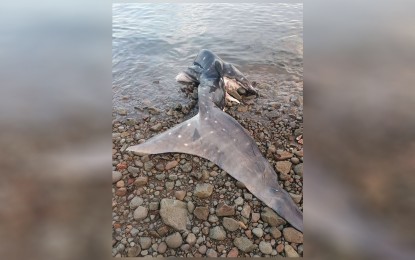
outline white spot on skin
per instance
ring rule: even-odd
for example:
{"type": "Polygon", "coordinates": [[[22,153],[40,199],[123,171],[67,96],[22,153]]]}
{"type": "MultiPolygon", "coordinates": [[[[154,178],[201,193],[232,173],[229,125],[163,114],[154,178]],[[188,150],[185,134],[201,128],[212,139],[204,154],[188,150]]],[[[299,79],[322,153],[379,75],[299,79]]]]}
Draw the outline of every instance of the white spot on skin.
{"type": "Polygon", "coordinates": [[[216,120],[213,122],[218,123],[216,120]]]}
{"type": "Polygon", "coordinates": [[[178,135],[178,138],[181,138],[181,135],[178,135]]]}
{"type": "Polygon", "coordinates": [[[234,142],[236,142],[236,139],[233,139],[234,142]]]}
{"type": "Polygon", "coordinates": [[[227,130],[223,128],[222,131],[226,131],[227,130]]]}
{"type": "Polygon", "coordinates": [[[215,131],[210,131],[211,134],[215,133],[213,132],[215,131]]]}
{"type": "Polygon", "coordinates": [[[189,124],[188,122],[187,126],[191,126],[190,122],[189,124]]]}
{"type": "Polygon", "coordinates": [[[188,146],[187,142],[186,144],[185,142],[184,146],[188,146]]]}
{"type": "Polygon", "coordinates": [[[169,135],[173,134],[171,133],[173,132],[169,132],[169,135]]]}
{"type": "Polygon", "coordinates": [[[208,120],[208,118],[206,116],[204,120],[208,120]]]}

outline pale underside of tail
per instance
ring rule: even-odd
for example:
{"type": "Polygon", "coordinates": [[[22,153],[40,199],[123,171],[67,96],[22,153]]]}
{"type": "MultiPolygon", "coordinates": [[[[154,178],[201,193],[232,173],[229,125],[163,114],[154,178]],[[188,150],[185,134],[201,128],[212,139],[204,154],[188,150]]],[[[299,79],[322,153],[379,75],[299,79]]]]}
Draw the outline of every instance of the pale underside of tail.
{"type": "Polygon", "coordinates": [[[269,162],[263,157],[254,140],[250,137],[245,129],[233,118],[216,107],[211,107],[206,113],[198,114],[192,118],[166,131],[151,138],[144,143],[127,148],[128,151],[150,154],[171,153],[183,153],[195,155],[210,160],[235,178],[243,183],[251,193],[277,212],[280,216],[284,218],[294,227],[301,231],[303,230],[302,213],[292,200],[288,193],[279,186],[278,181],[278,177],[269,162]]]}

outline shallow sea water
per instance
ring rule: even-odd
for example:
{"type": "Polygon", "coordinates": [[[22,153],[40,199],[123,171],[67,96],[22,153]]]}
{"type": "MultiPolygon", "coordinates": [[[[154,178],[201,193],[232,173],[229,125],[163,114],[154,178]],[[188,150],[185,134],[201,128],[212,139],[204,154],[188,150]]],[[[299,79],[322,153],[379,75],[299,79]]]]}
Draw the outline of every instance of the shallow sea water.
{"type": "MultiPolygon", "coordinates": [[[[303,54],[303,4],[279,4],[113,4],[113,54],[113,110],[127,109],[127,117],[140,117],[140,110],[134,109],[149,106],[164,110],[174,107],[178,103],[188,103],[189,99],[180,89],[181,85],[175,81],[175,76],[191,64],[200,49],[210,49],[226,61],[234,64],[252,81],[258,82],[262,96],[259,101],[265,103],[275,101],[286,101],[293,96],[302,96],[303,54]],[[265,87],[261,88],[263,82],[265,87]]],[[[117,118],[124,117],[116,114],[117,118]]]]}

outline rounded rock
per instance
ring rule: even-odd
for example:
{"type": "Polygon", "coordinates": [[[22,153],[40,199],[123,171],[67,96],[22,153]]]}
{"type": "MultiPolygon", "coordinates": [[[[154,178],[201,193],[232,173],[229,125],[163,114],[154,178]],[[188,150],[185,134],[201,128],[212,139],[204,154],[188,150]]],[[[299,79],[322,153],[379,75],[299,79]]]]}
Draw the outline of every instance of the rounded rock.
{"type": "Polygon", "coordinates": [[[210,229],[209,236],[211,239],[218,240],[224,240],[226,238],[226,234],[225,230],[221,227],[219,226],[213,227],[215,228],[210,229]]]}
{"type": "Polygon", "coordinates": [[[272,253],[272,247],[270,243],[269,242],[261,241],[259,245],[259,249],[263,254],[267,254],[268,255],[272,253]]]}
{"type": "Polygon", "coordinates": [[[133,216],[135,220],[141,220],[147,217],[148,213],[148,209],[142,206],[140,206],[134,211],[133,216]]]}
{"type": "Polygon", "coordinates": [[[182,244],[183,242],[182,237],[179,232],[177,232],[167,237],[165,241],[168,247],[174,249],[179,248],[182,244]]]}
{"type": "Polygon", "coordinates": [[[253,234],[259,238],[260,238],[262,237],[264,232],[263,231],[261,228],[254,228],[252,231],[253,234]]]}
{"type": "Polygon", "coordinates": [[[142,198],[138,197],[134,197],[130,202],[130,207],[131,209],[135,209],[143,204],[144,200],[142,198]]]}
{"type": "Polygon", "coordinates": [[[112,171],[112,182],[115,183],[119,181],[120,179],[121,181],[122,175],[120,172],[116,171],[112,171]]]}

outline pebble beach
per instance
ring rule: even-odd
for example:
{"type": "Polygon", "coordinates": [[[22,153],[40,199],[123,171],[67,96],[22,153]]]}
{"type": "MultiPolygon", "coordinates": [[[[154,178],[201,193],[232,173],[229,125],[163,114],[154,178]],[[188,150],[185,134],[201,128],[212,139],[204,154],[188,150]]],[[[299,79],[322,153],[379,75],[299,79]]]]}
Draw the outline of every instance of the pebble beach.
{"type": "MultiPolygon", "coordinates": [[[[140,116],[130,116],[129,110],[118,107],[113,109],[112,192],[112,256],[117,257],[170,257],[208,257],[303,256],[303,234],[292,227],[288,223],[249,192],[242,183],[237,181],[227,173],[208,160],[192,155],[171,153],[155,155],[137,154],[125,151],[127,147],[140,143],[194,116],[197,112],[197,88],[190,86],[181,86],[183,94],[190,102],[180,103],[164,110],[158,109],[156,104],[151,104],[138,108],[140,116]]],[[[278,82],[262,81],[252,82],[260,92],[260,98],[245,98],[242,104],[227,104],[225,112],[235,118],[252,136],[263,154],[279,175],[279,183],[291,196],[302,211],[303,203],[303,103],[302,95],[293,95],[283,91],[275,102],[266,98],[266,93],[271,89],[302,88],[302,78],[292,76],[278,82]]]]}

